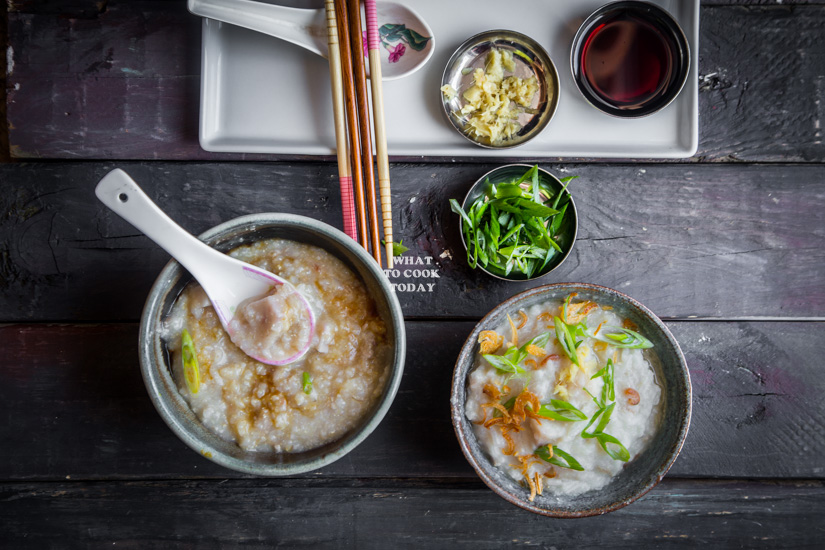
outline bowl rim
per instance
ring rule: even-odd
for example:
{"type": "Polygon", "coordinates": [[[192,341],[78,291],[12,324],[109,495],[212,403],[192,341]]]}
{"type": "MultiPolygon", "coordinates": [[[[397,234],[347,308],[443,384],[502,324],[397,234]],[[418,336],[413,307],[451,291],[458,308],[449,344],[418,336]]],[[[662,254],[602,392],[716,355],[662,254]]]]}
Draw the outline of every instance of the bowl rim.
{"type": "Polygon", "coordinates": [[[442,110],[450,125],[464,138],[475,145],[488,149],[508,149],[520,146],[530,141],[544,131],[554,117],[559,105],[561,92],[560,79],[557,67],[544,47],[534,39],[518,31],[498,28],[480,32],[470,37],[457,47],[446,63],[441,79],[441,84],[438,91],[442,110]],[[551,81],[554,87],[554,96],[548,103],[548,111],[547,118],[527,138],[515,143],[504,143],[497,145],[480,142],[467,135],[461,127],[457,126],[451,116],[440,88],[448,83],[448,71],[458,58],[471,48],[488,37],[501,36],[507,36],[528,46],[540,57],[545,58],[542,62],[546,67],[548,73],[545,81],[551,81]]]}
{"type": "Polygon", "coordinates": [[[211,245],[210,240],[221,237],[226,232],[246,226],[251,231],[273,226],[307,229],[335,241],[351,252],[375,280],[385,296],[390,312],[390,322],[396,337],[392,350],[391,373],[384,392],[364,424],[356,431],[345,434],[338,440],[344,443],[329,452],[303,462],[295,463],[274,463],[252,462],[228,455],[197,437],[188,420],[179,416],[180,405],[192,410],[180,394],[168,368],[154,368],[156,364],[161,367],[166,366],[155,321],[162,315],[163,299],[169,288],[169,283],[176,281],[178,276],[188,272],[173,258],[164,266],[151,288],[141,315],[139,337],[139,351],[140,369],[148,395],[158,413],[170,429],[190,448],[211,461],[238,472],[273,477],[305,473],[331,464],[351,451],[370,435],[384,418],[396,396],[402,378],[406,355],[406,335],[403,314],[397,297],[385,275],[373,258],[351,238],[334,227],[314,219],[298,215],[279,213],[259,213],[237,217],[213,227],[197,236],[211,245]]]}
{"type": "Polygon", "coordinates": [[[680,95],[686,84],[691,70],[691,52],[689,42],[681,26],[673,15],[663,7],[645,0],[615,0],[601,6],[595,10],[584,20],[575,33],[571,42],[569,64],[572,78],[576,88],[587,103],[599,111],[612,117],[620,119],[632,119],[645,118],[663,110],[671,104],[680,95]],[[667,22],[679,46],[684,52],[684,64],[680,76],[681,82],[675,87],[670,97],[666,102],[654,109],[646,111],[640,108],[640,112],[628,111],[597,104],[579,82],[576,76],[576,58],[583,44],[585,29],[591,25],[596,19],[612,9],[618,9],[625,6],[641,8],[649,10],[667,22]]]}
{"type": "Polygon", "coordinates": [[[463,344],[454,367],[451,389],[451,419],[458,442],[464,456],[484,483],[497,494],[512,504],[541,515],[558,518],[577,518],[595,516],[614,511],[624,507],[646,494],[662,480],[677,458],[682,448],[689,429],[692,413],[692,387],[688,368],[679,344],[658,316],[632,297],[608,287],[586,283],[554,283],[533,288],[517,294],[498,305],[481,319],[475,326],[463,344]],[[580,290],[612,293],[642,311],[663,333],[676,352],[680,373],[685,386],[686,405],[684,414],[680,416],[678,436],[673,446],[668,450],[666,461],[658,467],[655,473],[646,477],[643,484],[635,490],[628,498],[614,502],[604,507],[579,510],[564,510],[543,508],[525,499],[514,497],[488,476],[480,464],[479,458],[473,453],[467,440],[476,437],[474,433],[466,433],[464,424],[466,395],[459,395],[459,379],[468,377],[471,372],[477,337],[485,324],[492,316],[517,304],[535,295],[558,289],[569,289],[574,292],[580,290]],[[460,374],[462,362],[468,365],[464,372],[460,374]]]}
{"type": "MultiPolygon", "coordinates": [[[[480,265],[476,266],[489,275],[500,280],[519,283],[536,280],[545,277],[560,267],[571,254],[576,242],[578,230],[578,213],[573,196],[568,187],[563,191],[568,194],[573,216],[572,236],[568,249],[563,252],[560,260],[549,270],[529,278],[511,278],[494,273],[480,265]]],[[[529,169],[538,164],[513,163],[500,166],[489,171],[476,180],[471,186],[461,202],[462,208],[467,212],[467,201],[477,188],[485,184],[485,180],[496,172],[516,167],[522,167],[529,169]]],[[[554,181],[562,189],[565,185],[553,174],[539,166],[538,171],[554,181]]],[[[465,255],[468,251],[463,230],[463,221],[459,215],[459,232],[465,255]]]]}

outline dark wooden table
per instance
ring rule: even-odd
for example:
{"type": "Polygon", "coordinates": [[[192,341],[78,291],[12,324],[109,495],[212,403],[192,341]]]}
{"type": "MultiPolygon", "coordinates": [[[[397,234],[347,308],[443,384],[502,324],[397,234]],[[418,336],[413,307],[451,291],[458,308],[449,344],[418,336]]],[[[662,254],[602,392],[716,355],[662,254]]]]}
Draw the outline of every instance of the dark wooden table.
{"type": "Polygon", "coordinates": [[[580,281],[615,287],[643,302],[665,320],[684,350],[694,383],[693,423],[681,456],[663,483],[633,505],[602,517],[553,521],[508,505],[483,485],[460,453],[449,419],[448,394],[454,358],[474,323],[500,301],[531,285],[504,283],[468,270],[447,199],[462,196],[471,182],[500,162],[453,159],[394,159],[392,166],[395,231],[416,257],[431,257],[439,276],[430,292],[400,292],[411,350],[398,397],[380,428],[354,452],[319,472],[278,480],[234,474],[191,451],[165,426],[148,399],[137,366],[137,322],[147,291],[168,256],[94,199],[93,186],[112,167],[124,168],[184,226],[196,233],[235,216],[266,210],[304,214],[341,227],[340,204],[334,159],[210,154],[197,146],[200,21],[186,12],[184,1],[9,0],[7,19],[6,124],[0,134],[5,162],[0,165],[0,542],[2,548],[127,547],[133,548],[224,547],[496,548],[515,543],[545,548],[682,546],[737,547],[822,547],[825,530],[825,216],[825,5],[822,1],[713,0],[701,7],[699,152],[694,158],[668,162],[537,159],[544,167],[580,175],[574,187],[581,223],[575,253],[547,282],[580,281]]]}

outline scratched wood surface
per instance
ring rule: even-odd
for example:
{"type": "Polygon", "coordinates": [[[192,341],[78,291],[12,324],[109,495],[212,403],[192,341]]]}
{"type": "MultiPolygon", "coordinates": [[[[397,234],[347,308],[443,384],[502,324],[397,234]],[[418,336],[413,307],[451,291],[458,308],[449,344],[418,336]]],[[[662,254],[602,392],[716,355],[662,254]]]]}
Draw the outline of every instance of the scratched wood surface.
{"type": "MultiPolygon", "coordinates": [[[[825,169],[819,165],[597,165],[541,165],[557,173],[580,175],[571,185],[579,216],[578,240],[571,256],[558,270],[539,282],[589,282],[615,288],[633,296],[664,318],[824,317],[825,309],[822,269],[825,264],[825,195],[820,191],[825,169]]],[[[236,216],[264,211],[287,212],[316,218],[340,228],[341,220],[336,167],[330,164],[140,162],[136,163],[57,163],[0,165],[2,218],[0,228],[0,321],[137,320],[148,290],[169,256],[97,201],[92,192],[97,181],[116,165],[125,169],[183,226],[196,234],[236,216]]],[[[457,216],[449,211],[448,198],[462,198],[472,183],[496,165],[464,164],[442,168],[419,164],[396,164],[392,166],[395,235],[412,249],[405,256],[421,265],[400,265],[392,281],[401,285],[398,294],[407,317],[480,318],[505,298],[537,284],[504,282],[468,269],[459,234],[457,216]]]]}
{"type": "Polygon", "coordinates": [[[41,549],[59,540],[76,547],[108,546],[146,549],[193,548],[270,548],[274,545],[290,548],[455,548],[494,549],[519,546],[546,548],[694,548],[702,544],[712,548],[819,548],[825,529],[819,519],[825,511],[825,488],[821,482],[794,483],[692,482],[666,480],[639,503],[605,516],[575,520],[552,520],[527,514],[494,495],[479,482],[430,484],[373,480],[353,486],[336,487],[336,498],[319,498],[318,491],[328,483],[239,480],[219,484],[199,481],[164,482],[0,484],[0,499],[14,502],[17,512],[10,514],[10,507],[0,507],[0,515],[11,547],[41,549]]]}
{"type": "MultiPolygon", "coordinates": [[[[142,384],[137,358],[137,326],[133,324],[75,325],[37,325],[0,326],[0,369],[4,380],[0,387],[0,417],[15,420],[0,426],[0,438],[6,446],[0,457],[0,480],[108,479],[217,478],[242,477],[209,462],[180,442],[155,413],[142,384]]],[[[825,479],[822,457],[825,453],[825,400],[825,383],[819,358],[825,335],[825,322],[669,322],[669,326],[684,351],[693,382],[693,419],[686,445],[669,475],[678,477],[807,478],[825,479]]],[[[473,322],[407,322],[408,356],[400,391],[385,420],[368,440],[343,459],[307,477],[476,478],[459,449],[449,417],[449,392],[455,358],[473,326],[473,322]]]]}
{"type": "MultiPolygon", "coordinates": [[[[200,75],[200,19],[187,13],[184,2],[144,1],[72,2],[62,9],[59,2],[17,1],[12,3],[9,24],[8,120],[12,156],[18,158],[176,159],[261,159],[267,156],[212,154],[200,150],[197,138],[200,75]]],[[[825,94],[825,57],[820,53],[825,34],[825,8],[822,4],[722,2],[729,5],[704,4],[701,11],[699,63],[700,83],[700,142],[695,161],[819,162],[825,158],[821,126],[825,117],[825,103],[816,100],[825,94]]]]}
{"type": "Polygon", "coordinates": [[[825,387],[820,350],[825,339],[825,153],[821,138],[825,90],[825,0],[705,0],[701,10],[699,153],[684,162],[542,163],[543,168],[581,176],[572,184],[579,215],[579,239],[572,257],[544,282],[581,281],[602,284],[627,292],[664,318],[684,350],[693,382],[693,420],[685,447],[664,482],[633,505],[604,517],[570,521],[544,519],[505,503],[480,482],[460,452],[449,419],[449,387],[455,356],[477,320],[502,300],[533,285],[504,283],[468,270],[448,198],[461,198],[474,180],[501,162],[453,162],[449,159],[400,159],[392,165],[395,231],[411,249],[393,282],[416,287],[398,292],[406,318],[410,353],[399,393],[385,420],[365,442],[346,457],[319,471],[285,479],[261,479],[224,470],[187,448],[163,423],[146,394],[137,362],[137,320],[149,287],[169,256],[95,201],[92,187],[110,168],[124,167],[181,225],[196,233],[241,214],[272,210],[306,215],[340,227],[340,205],[333,159],[213,154],[201,151],[196,140],[200,76],[200,23],[179,0],[9,0],[0,36],[9,48],[0,65],[8,74],[0,101],[8,116],[0,131],[0,165],[0,507],[0,548],[22,548],[405,547],[684,548],[820,548],[825,508],[825,387]],[[430,276],[404,275],[404,269],[430,270],[430,276]]]}

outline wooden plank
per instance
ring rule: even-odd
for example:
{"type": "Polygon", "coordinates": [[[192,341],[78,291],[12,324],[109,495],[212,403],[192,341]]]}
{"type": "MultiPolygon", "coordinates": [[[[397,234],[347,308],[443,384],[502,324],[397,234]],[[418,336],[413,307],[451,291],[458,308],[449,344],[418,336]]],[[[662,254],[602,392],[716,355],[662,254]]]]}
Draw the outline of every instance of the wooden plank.
{"type": "Polygon", "coordinates": [[[88,483],[0,484],[0,521],[4,525],[0,543],[18,549],[60,546],[67,541],[77,547],[108,546],[149,549],[162,548],[286,547],[329,548],[457,548],[492,549],[521,545],[549,548],[648,548],[665,546],[691,548],[701,545],[713,548],[815,548],[822,544],[825,488],[821,482],[782,484],[751,482],[665,481],[640,500],[606,516],[567,521],[540,517],[511,505],[477,482],[454,485],[411,486],[395,479],[380,484],[356,482],[343,487],[320,483],[307,486],[286,481],[257,480],[220,482],[88,483]]]}
{"type": "MultiPolygon", "coordinates": [[[[541,280],[528,283],[504,282],[468,269],[460,239],[457,216],[449,211],[448,198],[462,198],[471,184],[495,165],[436,166],[396,164],[392,167],[395,236],[412,249],[398,261],[416,261],[418,265],[401,264],[392,278],[407,317],[457,317],[477,319],[509,296],[542,283],[576,281],[600,284],[623,291],[667,318],[825,317],[825,294],[821,274],[825,267],[825,196],[820,192],[825,166],[659,165],[543,165],[553,172],[580,175],[572,184],[579,215],[579,235],[573,254],[557,271],[541,280]]],[[[97,201],[91,189],[114,163],[51,163],[1,166],[0,237],[0,322],[19,321],[137,320],[151,284],[169,256],[97,201]]],[[[261,211],[276,211],[307,215],[341,228],[341,213],[335,165],[327,163],[289,164],[253,163],[209,164],[153,163],[119,163],[183,226],[196,234],[233,217],[261,211]]]]}
{"type": "MultiPolygon", "coordinates": [[[[197,139],[199,92],[200,20],[186,12],[184,2],[150,1],[70,2],[66,14],[53,1],[38,9],[33,2],[17,0],[9,17],[9,50],[13,65],[9,67],[8,114],[12,155],[18,158],[211,159],[274,158],[251,155],[208,154],[200,149],[197,139]]],[[[825,37],[825,9],[820,5],[704,5],[701,10],[701,30],[699,58],[700,86],[700,143],[696,161],[822,161],[825,157],[821,133],[824,105],[813,100],[825,92],[825,59],[818,48],[825,37]]],[[[725,4],[760,4],[740,1],[725,4]]]]}
{"type": "MultiPolygon", "coordinates": [[[[0,331],[0,435],[5,450],[0,455],[0,480],[137,479],[243,477],[213,464],[183,445],[163,423],[147,398],[137,362],[137,326],[132,324],[106,325],[6,325],[0,331]]],[[[820,343],[825,340],[825,323],[763,322],[739,323],[707,322],[670,322],[669,326],[680,343],[692,373],[694,396],[693,419],[687,442],[669,475],[679,477],[825,478],[822,457],[825,453],[825,400],[825,379],[821,376],[820,343]]],[[[466,322],[407,322],[408,354],[402,386],[385,420],[365,442],[346,457],[308,477],[400,477],[474,478],[474,473],[460,452],[449,417],[449,395],[454,361],[473,324],[466,322]]]]}

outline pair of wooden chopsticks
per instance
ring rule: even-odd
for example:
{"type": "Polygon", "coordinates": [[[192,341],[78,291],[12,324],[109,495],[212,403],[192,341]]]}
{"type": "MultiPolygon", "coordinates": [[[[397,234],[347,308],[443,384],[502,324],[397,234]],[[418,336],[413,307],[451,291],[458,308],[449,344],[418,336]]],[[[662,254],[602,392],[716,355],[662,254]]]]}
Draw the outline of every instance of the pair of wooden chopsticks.
{"type": "MultiPolygon", "coordinates": [[[[332,83],[337,152],[345,232],[369,251],[371,237],[373,258],[381,265],[381,246],[377,208],[370,122],[361,26],[360,0],[325,0],[328,26],[330,71],[332,83]]],[[[383,111],[380,59],[375,0],[366,0],[369,53],[378,171],[387,262],[388,268],[392,269],[392,217],[390,191],[389,169],[383,111]]]]}

